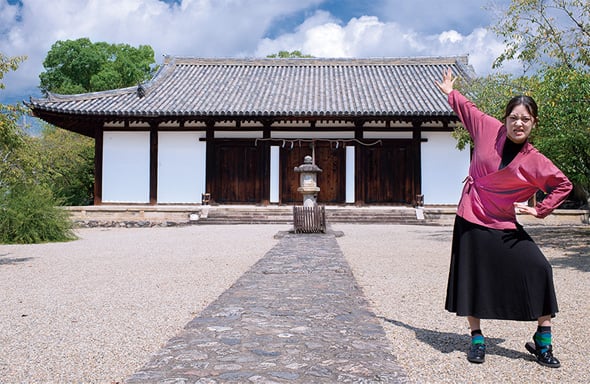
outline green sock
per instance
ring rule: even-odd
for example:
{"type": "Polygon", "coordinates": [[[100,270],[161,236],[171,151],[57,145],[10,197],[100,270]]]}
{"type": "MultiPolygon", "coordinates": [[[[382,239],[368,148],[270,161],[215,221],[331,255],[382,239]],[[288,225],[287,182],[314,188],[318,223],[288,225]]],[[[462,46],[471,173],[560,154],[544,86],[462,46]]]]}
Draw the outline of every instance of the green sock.
{"type": "Polygon", "coordinates": [[[542,352],[545,352],[552,343],[552,339],[551,328],[550,326],[546,327],[539,326],[533,337],[535,344],[536,348],[542,352]]]}
{"type": "Polygon", "coordinates": [[[475,330],[471,332],[471,340],[472,344],[476,345],[479,344],[485,344],[485,340],[481,330],[475,330]]]}

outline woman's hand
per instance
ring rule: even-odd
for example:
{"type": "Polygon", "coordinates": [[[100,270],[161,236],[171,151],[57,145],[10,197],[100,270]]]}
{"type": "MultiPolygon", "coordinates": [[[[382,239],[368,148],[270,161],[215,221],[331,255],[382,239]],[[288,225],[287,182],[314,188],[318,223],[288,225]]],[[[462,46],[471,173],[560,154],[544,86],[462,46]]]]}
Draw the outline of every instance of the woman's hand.
{"type": "Polygon", "coordinates": [[[454,88],[453,87],[455,80],[456,82],[457,77],[454,77],[450,68],[446,70],[448,71],[443,72],[443,78],[442,82],[436,81],[435,82],[438,87],[441,91],[447,95],[451,93],[452,92],[454,88]]]}
{"type": "Polygon", "coordinates": [[[526,214],[533,215],[531,216],[537,217],[537,212],[535,208],[522,203],[514,203],[515,212],[517,213],[526,214]]]}

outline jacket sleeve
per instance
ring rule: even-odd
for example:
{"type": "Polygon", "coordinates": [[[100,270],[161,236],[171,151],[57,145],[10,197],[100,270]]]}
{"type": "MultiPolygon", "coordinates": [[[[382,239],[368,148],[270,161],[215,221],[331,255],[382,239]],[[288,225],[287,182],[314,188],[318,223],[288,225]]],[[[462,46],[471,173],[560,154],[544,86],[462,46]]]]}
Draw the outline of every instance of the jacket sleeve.
{"type": "Polygon", "coordinates": [[[451,107],[460,119],[466,129],[474,140],[478,137],[481,130],[492,126],[499,128],[503,123],[479,110],[476,105],[457,90],[453,90],[448,96],[448,101],[451,107]]]}
{"type": "Polygon", "coordinates": [[[535,206],[538,218],[543,218],[547,216],[562,203],[569,195],[573,187],[570,181],[561,170],[554,165],[549,159],[539,153],[539,161],[533,172],[529,172],[529,177],[534,180],[538,188],[547,194],[544,199],[535,206]]]}

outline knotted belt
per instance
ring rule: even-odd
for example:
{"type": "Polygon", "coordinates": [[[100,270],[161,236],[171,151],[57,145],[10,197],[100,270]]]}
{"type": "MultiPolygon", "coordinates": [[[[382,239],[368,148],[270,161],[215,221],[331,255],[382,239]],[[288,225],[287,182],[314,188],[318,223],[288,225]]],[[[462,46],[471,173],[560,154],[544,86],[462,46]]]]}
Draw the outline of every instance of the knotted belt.
{"type": "Polygon", "coordinates": [[[474,180],[472,176],[468,175],[463,181],[462,184],[463,182],[466,186],[466,193],[469,194],[472,186],[474,184],[474,180]]]}

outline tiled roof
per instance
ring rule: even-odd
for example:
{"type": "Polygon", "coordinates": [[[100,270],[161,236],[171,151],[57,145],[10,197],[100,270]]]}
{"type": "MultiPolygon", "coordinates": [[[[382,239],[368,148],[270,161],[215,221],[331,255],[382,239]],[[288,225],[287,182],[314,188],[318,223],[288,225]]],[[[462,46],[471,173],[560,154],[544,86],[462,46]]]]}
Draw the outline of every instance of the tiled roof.
{"type": "Polygon", "coordinates": [[[167,59],[154,78],[144,85],[121,89],[76,95],[50,95],[46,98],[32,99],[29,104],[36,115],[43,117],[44,113],[64,115],[115,117],[231,117],[235,118],[271,116],[277,117],[366,116],[400,117],[405,116],[451,116],[452,112],[444,96],[434,84],[446,68],[451,68],[455,74],[468,79],[476,76],[464,57],[351,59],[211,59],[172,57],[167,59]]]}

